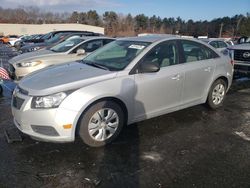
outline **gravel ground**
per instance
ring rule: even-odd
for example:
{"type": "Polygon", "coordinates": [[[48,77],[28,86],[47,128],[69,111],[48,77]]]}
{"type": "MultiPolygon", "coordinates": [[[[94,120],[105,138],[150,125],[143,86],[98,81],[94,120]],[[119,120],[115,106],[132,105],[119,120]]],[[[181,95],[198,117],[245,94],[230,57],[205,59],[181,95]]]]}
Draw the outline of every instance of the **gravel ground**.
{"type": "MultiPolygon", "coordinates": [[[[145,121],[125,127],[118,139],[108,146],[100,148],[91,148],[84,145],[79,139],[73,143],[61,144],[54,144],[34,141],[27,136],[22,135],[24,141],[8,144],[4,135],[4,130],[14,128],[10,107],[11,92],[5,89],[4,94],[0,99],[0,187],[98,187],[103,188],[144,187],[148,188],[161,187],[210,187],[227,188],[232,187],[239,188],[243,187],[250,188],[250,79],[242,78],[234,81],[225,101],[224,106],[216,111],[212,111],[201,105],[145,121]]],[[[4,58],[4,65],[14,52],[9,48],[0,45],[0,59],[4,58]]],[[[15,85],[11,81],[5,84],[12,89],[15,85]]]]}

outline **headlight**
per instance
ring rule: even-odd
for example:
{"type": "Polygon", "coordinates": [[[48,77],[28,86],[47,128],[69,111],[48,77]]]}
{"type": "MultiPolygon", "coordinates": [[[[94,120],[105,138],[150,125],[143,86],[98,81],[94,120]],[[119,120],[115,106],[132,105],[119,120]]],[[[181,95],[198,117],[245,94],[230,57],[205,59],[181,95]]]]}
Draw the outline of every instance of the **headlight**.
{"type": "Polygon", "coordinates": [[[35,97],[33,97],[31,107],[37,109],[55,108],[57,108],[65,98],[66,98],[67,94],[63,92],[61,92],[59,93],[47,96],[35,97]]]}
{"type": "Polygon", "coordinates": [[[36,66],[42,63],[42,61],[38,61],[40,60],[36,61],[26,62],[17,63],[17,67],[31,67],[36,66]]]}

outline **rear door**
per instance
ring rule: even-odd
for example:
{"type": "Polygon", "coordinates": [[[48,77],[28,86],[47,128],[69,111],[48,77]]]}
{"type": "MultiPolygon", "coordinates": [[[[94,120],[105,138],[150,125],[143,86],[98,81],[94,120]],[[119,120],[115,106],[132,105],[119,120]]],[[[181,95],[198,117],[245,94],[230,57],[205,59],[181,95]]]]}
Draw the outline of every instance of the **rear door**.
{"type": "Polygon", "coordinates": [[[216,66],[215,62],[216,62],[214,58],[219,56],[206,46],[197,42],[193,41],[185,40],[180,40],[180,46],[182,50],[184,65],[185,72],[185,76],[182,95],[182,101],[184,105],[186,104],[193,103],[197,102],[203,98],[207,91],[213,79],[213,74],[216,66]]]}

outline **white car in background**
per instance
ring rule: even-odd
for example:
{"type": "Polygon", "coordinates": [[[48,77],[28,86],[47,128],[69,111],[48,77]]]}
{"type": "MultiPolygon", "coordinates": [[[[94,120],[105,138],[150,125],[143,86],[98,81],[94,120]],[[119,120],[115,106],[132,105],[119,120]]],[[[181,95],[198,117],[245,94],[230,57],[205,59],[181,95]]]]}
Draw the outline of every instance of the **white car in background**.
{"type": "Polygon", "coordinates": [[[219,38],[209,38],[203,39],[204,38],[200,39],[202,41],[207,43],[215,48],[219,51],[222,52],[227,49],[230,45],[230,44],[223,39],[219,38]]]}
{"type": "Polygon", "coordinates": [[[72,61],[76,61],[80,60],[85,56],[97,49],[115,40],[116,39],[104,37],[74,37],[69,40],[67,40],[52,47],[48,49],[22,54],[13,58],[9,60],[9,70],[8,68],[9,73],[13,79],[19,80],[23,77],[30,73],[52,65],[60,64],[72,61]]]}
{"type": "Polygon", "coordinates": [[[12,37],[14,38],[10,38],[9,43],[13,48],[15,44],[15,43],[22,40],[23,39],[27,37],[27,35],[24,35],[17,38],[12,37]]]}

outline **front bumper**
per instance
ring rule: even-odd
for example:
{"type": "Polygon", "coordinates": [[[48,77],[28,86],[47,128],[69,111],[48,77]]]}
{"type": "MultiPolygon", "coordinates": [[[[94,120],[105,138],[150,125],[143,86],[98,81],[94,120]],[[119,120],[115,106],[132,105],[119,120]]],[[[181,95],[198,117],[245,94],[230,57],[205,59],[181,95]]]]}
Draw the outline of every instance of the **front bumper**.
{"type": "Polygon", "coordinates": [[[74,141],[75,137],[75,128],[76,124],[75,121],[78,113],[75,111],[60,108],[50,109],[31,109],[31,105],[32,97],[23,94],[15,91],[12,100],[12,113],[14,117],[14,123],[19,130],[24,133],[38,140],[46,141],[51,142],[70,142],[74,141]],[[68,123],[73,125],[71,129],[64,129],[63,125],[67,125],[68,123]]]}
{"type": "Polygon", "coordinates": [[[240,61],[235,61],[234,68],[234,72],[237,73],[241,74],[250,75],[250,62],[240,61]]]}

